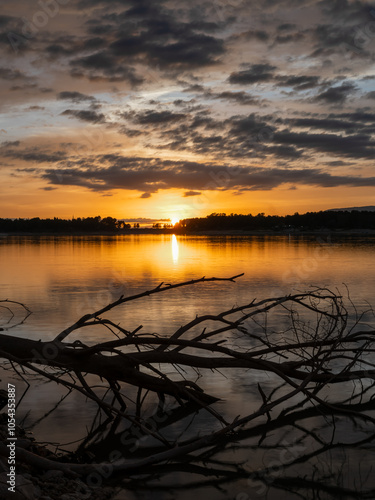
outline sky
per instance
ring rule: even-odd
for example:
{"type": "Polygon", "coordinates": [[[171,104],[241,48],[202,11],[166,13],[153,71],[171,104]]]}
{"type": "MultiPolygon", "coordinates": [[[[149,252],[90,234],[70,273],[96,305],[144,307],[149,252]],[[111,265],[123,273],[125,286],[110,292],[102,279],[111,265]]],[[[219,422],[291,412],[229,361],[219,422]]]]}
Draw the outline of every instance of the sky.
{"type": "Polygon", "coordinates": [[[375,67],[375,6],[360,0],[226,0],[2,0],[0,15],[0,85],[1,113],[0,136],[0,217],[63,217],[112,216],[117,218],[176,219],[209,215],[214,212],[284,214],[351,206],[375,205],[375,67]]]}

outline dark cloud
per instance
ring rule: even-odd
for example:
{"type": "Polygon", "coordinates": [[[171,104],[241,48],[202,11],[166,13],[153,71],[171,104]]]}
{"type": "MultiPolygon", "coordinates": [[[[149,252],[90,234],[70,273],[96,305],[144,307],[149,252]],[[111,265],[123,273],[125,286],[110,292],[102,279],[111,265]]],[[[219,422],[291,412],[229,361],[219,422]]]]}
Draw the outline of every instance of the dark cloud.
{"type": "Polygon", "coordinates": [[[66,115],[77,118],[78,119],[82,121],[94,123],[105,123],[105,117],[103,113],[98,113],[94,111],[90,110],[76,110],[68,109],[61,113],[62,115],[66,115]]]}
{"type": "Polygon", "coordinates": [[[316,134],[317,133],[302,132],[298,133],[287,130],[274,133],[274,142],[292,145],[299,148],[311,149],[317,152],[326,153],[355,158],[374,158],[375,152],[375,143],[369,134],[355,134],[345,137],[340,135],[324,133],[316,134]]]}
{"type": "Polygon", "coordinates": [[[336,105],[344,103],[349,96],[354,93],[357,89],[355,85],[351,83],[342,83],[341,86],[331,87],[317,95],[314,99],[316,101],[322,101],[327,103],[336,105]]]}
{"type": "Polygon", "coordinates": [[[158,125],[167,124],[180,121],[188,117],[184,114],[180,113],[176,113],[166,110],[162,111],[150,110],[146,110],[139,113],[130,112],[122,115],[123,117],[136,123],[142,125],[158,125]]]}
{"type": "Polygon", "coordinates": [[[62,57],[74,56],[78,53],[86,53],[105,48],[107,44],[106,38],[96,37],[90,37],[86,38],[64,35],[51,38],[52,43],[46,45],[45,51],[47,52],[48,60],[56,60],[62,57]]]}
{"type": "Polygon", "coordinates": [[[329,162],[328,161],[326,165],[330,167],[341,167],[349,165],[352,165],[352,163],[348,162],[346,162],[339,160],[337,161],[333,161],[329,162]]]}
{"type": "MultiPolygon", "coordinates": [[[[365,59],[371,57],[371,44],[367,43],[360,33],[360,26],[341,22],[338,22],[330,24],[319,24],[310,30],[311,42],[314,48],[313,52],[310,55],[310,57],[321,59],[325,57],[329,57],[334,55],[345,56],[347,59],[354,56],[358,59],[365,59]]],[[[371,20],[369,18],[367,22],[371,20]]]]}
{"type": "Polygon", "coordinates": [[[90,101],[94,101],[97,100],[93,97],[85,94],[83,94],[77,91],[62,91],[57,95],[57,99],[62,100],[70,100],[74,102],[90,101]]]}
{"type": "Polygon", "coordinates": [[[258,154],[256,145],[252,153],[256,153],[260,157],[263,151],[263,156],[267,155],[268,156],[273,156],[277,158],[282,159],[294,160],[303,157],[304,153],[302,149],[298,149],[293,145],[276,145],[266,146],[259,143],[260,149],[258,154]]]}
{"type": "Polygon", "coordinates": [[[324,52],[327,54],[327,49],[332,49],[337,50],[342,44],[347,43],[352,40],[352,31],[351,27],[347,27],[342,25],[326,24],[317,24],[313,29],[313,37],[316,41],[315,51],[313,55],[316,56],[324,52]]]}
{"type": "Polygon", "coordinates": [[[144,130],[143,132],[139,130],[134,129],[130,129],[126,127],[120,127],[119,130],[119,132],[129,137],[138,137],[143,135],[144,134],[144,130]]]}
{"type": "MultiPolygon", "coordinates": [[[[375,132],[375,114],[362,111],[350,113],[334,113],[302,117],[283,119],[272,114],[266,115],[253,112],[247,115],[234,115],[222,120],[214,116],[206,109],[195,112],[175,113],[171,111],[147,110],[123,115],[140,126],[143,134],[149,134],[147,142],[156,148],[190,152],[205,155],[209,154],[216,158],[222,157],[235,158],[282,158],[294,160],[317,153],[328,153],[335,156],[370,159],[375,151],[375,141],[372,136],[375,132]],[[298,128],[306,131],[298,132],[298,128]],[[156,140],[152,144],[152,137],[156,140]]],[[[242,92],[235,96],[239,103],[247,97],[242,92]]],[[[220,98],[221,94],[211,93],[209,98],[220,98]]],[[[224,97],[230,97],[226,93],[224,97]]]]}
{"type": "Polygon", "coordinates": [[[91,55],[78,58],[71,60],[70,64],[72,67],[71,76],[80,78],[84,76],[93,81],[107,80],[110,82],[117,82],[125,81],[129,82],[132,86],[136,86],[140,84],[144,81],[142,77],[136,74],[134,68],[115,57],[108,51],[101,51],[91,55]]]}
{"type": "Polygon", "coordinates": [[[11,86],[9,90],[12,91],[24,91],[31,90],[36,91],[38,86],[36,83],[28,83],[30,84],[18,85],[11,86]]]}
{"type": "MultiPolygon", "coordinates": [[[[21,141],[6,141],[1,143],[2,150],[1,153],[3,158],[9,158],[15,160],[20,160],[28,162],[37,163],[45,163],[49,164],[58,162],[62,161],[66,159],[66,153],[63,151],[44,151],[38,147],[34,147],[30,148],[20,149],[21,141]]],[[[20,172],[23,169],[19,169],[20,172]]]]}
{"type": "MultiPolygon", "coordinates": [[[[142,56],[147,57],[148,63],[163,68],[187,69],[214,64],[218,61],[217,57],[224,53],[224,45],[222,40],[214,37],[190,31],[184,35],[179,32],[179,40],[172,41],[176,36],[172,31],[169,36],[165,36],[166,40],[162,44],[163,36],[158,35],[158,28],[154,27],[153,33],[147,32],[141,36],[120,38],[111,44],[110,49],[112,53],[118,58],[128,54],[135,56],[142,56]]],[[[183,33],[187,29],[182,29],[183,33]]]]}
{"type": "Polygon", "coordinates": [[[366,94],[367,99],[368,98],[371,99],[375,99],[375,91],[372,91],[366,94]]]}
{"type": "Polygon", "coordinates": [[[256,137],[263,133],[265,137],[267,133],[272,131],[266,118],[253,112],[247,116],[234,116],[226,121],[227,125],[230,126],[230,130],[228,134],[230,137],[240,139],[249,143],[253,144],[256,139],[256,137]]]}
{"type": "Polygon", "coordinates": [[[238,92],[230,91],[225,91],[215,94],[211,94],[212,98],[219,99],[226,101],[234,101],[240,104],[245,105],[260,104],[260,99],[247,93],[243,91],[238,92]]]}
{"type": "MultiPolygon", "coordinates": [[[[220,29],[219,24],[197,16],[192,20],[184,19],[178,8],[167,8],[162,2],[144,3],[140,4],[125,3],[129,8],[121,12],[103,12],[102,16],[90,19],[86,24],[88,33],[96,36],[90,39],[90,54],[83,54],[89,48],[80,46],[80,54],[70,61],[73,76],[80,77],[84,76],[92,80],[106,79],[110,81],[127,81],[134,86],[144,83],[144,77],[137,73],[134,68],[139,65],[153,67],[159,70],[188,70],[212,65],[217,63],[226,50],[223,38],[213,36],[212,33],[220,29]]],[[[62,43],[52,49],[56,53],[67,54],[74,47],[62,43]]]]}
{"type": "Polygon", "coordinates": [[[314,89],[320,85],[320,77],[315,75],[277,75],[275,71],[277,67],[267,64],[258,64],[252,66],[248,69],[231,74],[228,81],[233,84],[244,84],[275,81],[276,85],[283,87],[291,87],[297,91],[310,89],[314,89]]]}
{"type": "Polygon", "coordinates": [[[202,194],[200,191],[195,191],[189,190],[191,191],[186,191],[183,196],[186,197],[198,196],[202,194]]]}
{"type": "Polygon", "coordinates": [[[180,189],[189,188],[184,192],[207,190],[269,190],[288,183],[295,185],[310,185],[324,187],[347,186],[375,186],[375,177],[342,176],[335,176],[316,168],[308,169],[294,169],[247,167],[233,167],[226,165],[216,165],[193,162],[186,162],[144,158],[123,157],[114,155],[106,155],[95,159],[101,166],[94,167],[90,166],[77,168],[59,168],[60,179],[56,179],[56,169],[47,169],[41,174],[42,178],[53,184],[60,184],[80,186],[97,192],[125,189],[137,190],[143,192],[141,198],[148,198],[151,194],[161,189],[175,188],[180,189]],[[102,167],[105,160],[109,166],[102,167]]]}
{"type": "Polygon", "coordinates": [[[281,34],[277,35],[274,40],[274,46],[278,44],[297,43],[304,39],[305,38],[305,34],[301,32],[294,32],[296,33],[285,34],[281,35],[281,34]]]}
{"type": "Polygon", "coordinates": [[[301,90],[311,89],[317,87],[321,79],[317,76],[311,76],[301,75],[299,76],[280,76],[276,78],[277,85],[284,87],[291,87],[298,91],[301,90]]]}
{"type": "Polygon", "coordinates": [[[66,153],[61,151],[49,152],[40,151],[36,148],[32,148],[21,151],[11,151],[3,152],[3,157],[11,158],[17,160],[21,160],[38,164],[43,163],[50,163],[48,164],[59,162],[66,158],[66,153]]]}
{"type": "Polygon", "coordinates": [[[245,38],[248,40],[254,39],[259,41],[266,42],[269,40],[270,36],[266,31],[262,30],[251,30],[245,33],[245,38]]]}
{"type": "Polygon", "coordinates": [[[359,126],[358,123],[346,120],[329,118],[298,118],[300,119],[290,120],[294,127],[312,128],[321,130],[336,131],[343,131],[347,133],[352,133],[357,131],[363,128],[363,126],[359,126]]]}
{"type": "Polygon", "coordinates": [[[144,193],[139,197],[142,199],[146,199],[151,197],[152,196],[151,193],[146,192],[144,193]]]}
{"type": "Polygon", "coordinates": [[[17,80],[19,79],[23,79],[26,77],[25,74],[17,69],[8,68],[4,67],[0,67],[0,79],[11,81],[17,80]]]}
{"type": "Polygon", "coordinates": [[[12,147],[17,147],[21,145],[20,141],[5,141],[1,143],[1,147],[7,148],[12,147]]]}
{"type": "Polygon", "coordinates": [[[67,56],[72,55],[76,52],[75,51],[74,47],[70,48],[68,48],[62,44],[54,43],[55,44],[48,45],[45,50],[51,59],[57,59],[62,56],[67,56]]]}
{"type": "Polygon", "coordinates": [[[189,85],[186,89],[185,87],[184,92],[197,93],[202,93],[206,92],[206,88],[202,85],[198,84],[191,84],[193,85],[189,85]]]}
{"type": "Polygon", "coordinates": [[[39,86],[35,83],[24,83],[26,84],[18,85],[13,85],[9,90],[13,92],[14,91],[22,91],[22,92],[31,90],[34,95],[37,92],[44,94],[50,93],[54,92],[52,88],[38,87],[39,86]]]}
{"type": "Polygon", "coordinates": [[[251,84],[261,82],[267,82],[273,79],[274,75],[274,71],[276,67],[266,63],[264,64],[255,64],[251,65],[246,69],[236,72],[231,73],[228,79],[230,83],[235,84],[251,84]]]}
{"type": "Polygon", "coordinates": [[[374,124],[375,122],[375,113],[370,113],[365,111],[359,110],[353,112],[340,113],[336,114],[332,113],[328,115],[328,118],[339,119],[350,120],[354,122],[361,122],[365,123],[374,124]]]}
{"type": "Polygon", "coordinates": [[[296,24],[290,23],[282,23],[284,24],[280,24],[277,28],[277,30],[282,32],[287,31],[289,31],[294,29],[298,26],[296,24]]]}
{"type": "Polygon", "coordinates": [[[321,8],[324,14],[332,17],[336,21],[355,21],[356,23],[365,22],[369,22],[372,18],[370,17],[371,5],[362,0],[321,0],[317,3],[321,8]]]}
{"type": "Polygon", "coordinates": [[[4,15],[0,15],[0,28],[3,28],[12,22],[14,19],[13,17],[4,15]]]}

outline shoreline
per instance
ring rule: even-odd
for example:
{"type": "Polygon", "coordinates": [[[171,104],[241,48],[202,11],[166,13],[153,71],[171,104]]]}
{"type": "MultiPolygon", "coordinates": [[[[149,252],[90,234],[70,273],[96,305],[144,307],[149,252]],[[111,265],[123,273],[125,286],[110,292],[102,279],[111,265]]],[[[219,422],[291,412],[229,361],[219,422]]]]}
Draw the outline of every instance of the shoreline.
{"type": "Polygon", "coordinates": [[[283,230],[279,231],[267,230],[226,230],[186,231],[178,231],[171,229],[166,229],[140,228],[114,232],[16,232],[0,233],[0,238],[17,237],[73,237],[96,236],[104,237],[107,236],[148,235],[164,235],[187,236],[263,236],[267,237],[272,236],[291,236],[295,237],[302,236],[325,236],[329,235],[340,236],[375,236],[375,229],[339,229],[331,230],[329,229],[300,231],[296,230],[283,230]]]}

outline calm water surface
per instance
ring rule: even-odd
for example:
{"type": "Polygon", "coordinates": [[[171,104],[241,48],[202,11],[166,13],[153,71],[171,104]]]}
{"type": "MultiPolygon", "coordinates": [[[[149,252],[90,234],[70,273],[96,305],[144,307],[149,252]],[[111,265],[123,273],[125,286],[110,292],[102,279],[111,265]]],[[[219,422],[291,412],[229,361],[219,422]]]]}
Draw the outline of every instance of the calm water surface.
{"type": "Polygon", "coordinates": [[[255,297],[263,298],[306,289],[312,285],[325,286],[345,292],[345,283],[356,303],[363,306],[366,301],[375,304],[375,238],[332,239],[328,236],[317,237],[201,237],[131,235],[108,237],[9,237],[0,239],[0,281],[2,297],[23,302],[33,311],[33,316],[16,332],[25,336],[51,338],[82,314],[96,310],[122,294],[128,295],[149,289],[162,282],[174,283],[204,276],[226,277],[244,272],[246,274],[235,283],[219,283],[204,284],[151,297],[122,308],[118,313],[123,325],[129,329],[139,323],[158,329],[173,326],[204,311],[219,312],[234,305],[249,302],[255,297]]]}
{"type": "MultiPolygon", "coordinates": [[[[36,339],[50,340],[84,314],[95,311],[120,296],[142,292],[161,283],[175,283],[205,276],[227,277],[242,273],[246,273],[234,283],[206,283],[158,294],[120,307],[110,316],[130,331],[142,323],[144,332],[172,333],[177,327],[202,313],[216,313],[253,300],[308,290],[311,285],[324,286],[347,294],[347,289],[359,309],[375,303],[375,238],[356,237],[351,238],[286,236],[264,237],[144,235],[123,236],[49,237],[0,237],[0,297],[25,303],[34,312],[25,323],[9,333],[36,339]]],[[[81,404],[77,396],[72,396],[43,425],[43,429],[34,428],[46,440],[68,443],[79,437],[90,420],[90,405],[81,404]]],[[[236,376],[230,374],[226,377],[209,376],[204,387],[214,394],[219,394],[225,401],[221,403],[230,416],[243,415],[251,404],[253,377],[236,380],[236,376]],[[238,390],[244,397],[238,398],[238,390]],[[237,396],[233,398],[235,387],[237,396]]],[[[23,408],[32,410],[35,418],[43,415],[56,394],[56,388],[48,384],[40,384],[26,395],[23,408]]],[[[240,481],[230,494],[206,491],[205,498],[236,498],[236,494],[248,491],[240,481]]],[[[110,338],[108,334],[87,329],[80,333],[80,339],[86,343],[110,338]]],[[[211,421],[200,420],[202,431],[210,429],[211,421]]],[[[173,498],[164,493],[156,494],[152,498],[173,498]]],[[[148,491],[143,497],[141,492],[134,498],[151,498],[148,491]]],[[[192,491],[185,497],[181,491],[178,498],[190,498],[192,491]]],[[[253,498],[263,498],[261,492],[253,498]]]]}

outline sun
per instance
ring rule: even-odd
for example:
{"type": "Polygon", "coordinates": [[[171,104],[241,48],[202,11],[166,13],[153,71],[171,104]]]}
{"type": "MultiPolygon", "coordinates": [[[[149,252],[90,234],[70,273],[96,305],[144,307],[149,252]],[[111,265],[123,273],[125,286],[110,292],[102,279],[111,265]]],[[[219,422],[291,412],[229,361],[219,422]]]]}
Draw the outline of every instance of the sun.
{"type": "Polygon", "coordinates": [[[180,220],[180,219],[176,217],[172,217],[171,219],[171,223],[173,226],[179,222],[180,220]]]}

